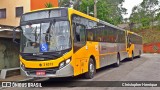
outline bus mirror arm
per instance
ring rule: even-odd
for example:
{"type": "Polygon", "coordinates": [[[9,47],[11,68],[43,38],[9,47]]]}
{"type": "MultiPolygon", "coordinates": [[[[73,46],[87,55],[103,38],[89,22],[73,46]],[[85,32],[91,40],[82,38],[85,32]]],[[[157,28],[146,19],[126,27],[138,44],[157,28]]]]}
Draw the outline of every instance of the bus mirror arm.
{"type": "Polygon", "coordinates": [[[13,39],[12,39],[14,43],[19,44],[21,44],[17,41],[16,40],[16,29],[20,28],[18,27],[20,26],[13,28],[13,39]]]}

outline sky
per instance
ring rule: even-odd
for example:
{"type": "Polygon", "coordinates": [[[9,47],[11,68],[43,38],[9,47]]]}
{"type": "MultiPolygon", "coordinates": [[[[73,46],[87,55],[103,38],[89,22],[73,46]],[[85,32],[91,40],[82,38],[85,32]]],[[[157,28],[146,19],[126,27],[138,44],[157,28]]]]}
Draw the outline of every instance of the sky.
{"type": "Polygon", "coordinates": [[[143,0],[125,0],[124,4],[123,2],[123,7],[127,9],[127,13],[129,14],[123,15],[124,18],[129,18],[131,13],[132,13],[132,8],[135,6],[140,4],[143,0]]]}

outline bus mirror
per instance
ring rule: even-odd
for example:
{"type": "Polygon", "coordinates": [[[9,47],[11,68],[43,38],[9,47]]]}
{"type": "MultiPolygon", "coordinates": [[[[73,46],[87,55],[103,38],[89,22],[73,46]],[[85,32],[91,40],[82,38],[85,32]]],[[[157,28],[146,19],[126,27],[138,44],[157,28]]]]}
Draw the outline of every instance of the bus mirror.
{"type": "Polygon", "coordinates": [[[20,43],[17,37],[17,32],[20,32],[20,27],[18,26],[19,27],[15,27],[13,30],[13,42],[17,44],[21,44],[20,43]]]}

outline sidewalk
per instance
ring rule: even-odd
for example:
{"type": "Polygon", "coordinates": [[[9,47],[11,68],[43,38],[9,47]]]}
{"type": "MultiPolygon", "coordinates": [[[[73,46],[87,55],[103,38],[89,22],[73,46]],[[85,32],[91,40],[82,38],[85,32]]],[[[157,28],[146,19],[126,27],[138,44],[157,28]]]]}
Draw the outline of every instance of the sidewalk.
{"type": "Polygon", "coordinates": [[[23,81],[33,79],[30,77],[28,77],[20,75],[16,75],[16,76],[7,77],[6,79],[0,79],[0,81],[23,81]]]}

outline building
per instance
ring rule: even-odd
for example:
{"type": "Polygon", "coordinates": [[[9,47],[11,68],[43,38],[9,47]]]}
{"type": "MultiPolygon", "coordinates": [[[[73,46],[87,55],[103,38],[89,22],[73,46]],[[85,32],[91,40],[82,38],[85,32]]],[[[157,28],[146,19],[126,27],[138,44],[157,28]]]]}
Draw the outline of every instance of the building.
{"type": "MultiPolygon", "coordinates": [[[[19,25],[20,17],[23,13],[37,9],[44,8],[45,8],[45,4],[49,2],[52,3],[53,6],[56,7],[58,6],[58,0],[0,0],[0,25],[15,26],[18,26],[19,25]]],[[[0,27],[2,28],[4,26],[0,27]]]]}
{"type": "Polygon", "coordinates": [[[58,5],[58,0],[0,0],[0,70],[4,68],[9,68],[18,67],[19,65],[18,57],[19,49],[19,45],[14,44],[12,41],[12,34],[13,28],[19,25],[20,20],[20,16],[24,13],[37,9],[45,8],[46,3],[50,3],[55,7],[59,6],[58,5]]]}

